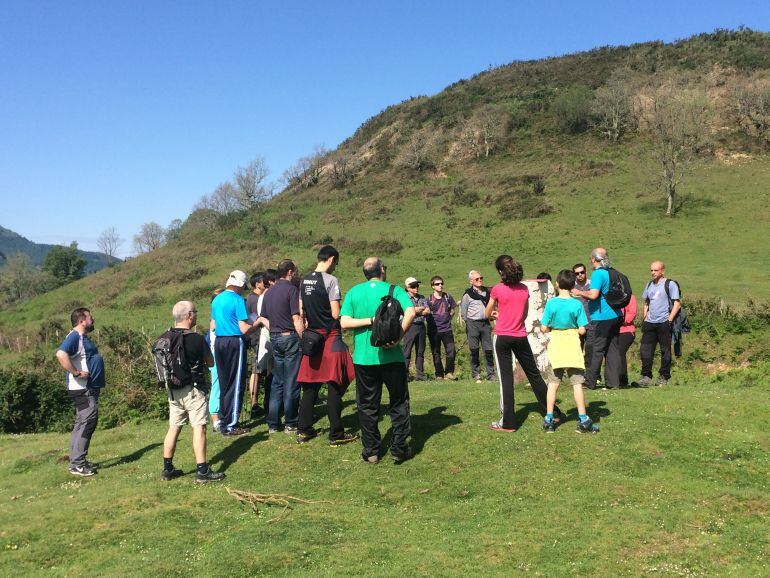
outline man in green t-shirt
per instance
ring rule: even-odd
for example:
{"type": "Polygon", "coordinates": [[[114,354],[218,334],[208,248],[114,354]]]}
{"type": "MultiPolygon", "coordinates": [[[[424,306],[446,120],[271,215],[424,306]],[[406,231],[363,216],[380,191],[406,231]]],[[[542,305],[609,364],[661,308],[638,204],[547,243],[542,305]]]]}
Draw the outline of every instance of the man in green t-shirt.
{"type": "MultiPolygon", "coordinates": [[[[355,371],[357,392],[357,404],[363,444],[362,459],[371,464],[378,464],[381,445],[381,437],[378,425],[383,382],[388,389],[390,404],[389,412],[392,424],[392,435],[391,452],[395,463],[399,464],[411,458],[413,454],[407,442],[411,427],[409,405],[408,376],[400,340],[384,347],[373,347],[370,340],[373,318],[383,298],[389,293],[390,284],[386,283],[386,266],[378,257],[368,257],[364,263],[363,272],[367,281],[352,287],[345,297],[340,314],[341,328],[354,331],[354,346],[353,359],[355,371]]],[[[399,286],[395,286],[393,296],[401,305],[404,312],[402,323],[402,336],[410,326],[415,315],[413,304],[405,290],[399,286]]]]}

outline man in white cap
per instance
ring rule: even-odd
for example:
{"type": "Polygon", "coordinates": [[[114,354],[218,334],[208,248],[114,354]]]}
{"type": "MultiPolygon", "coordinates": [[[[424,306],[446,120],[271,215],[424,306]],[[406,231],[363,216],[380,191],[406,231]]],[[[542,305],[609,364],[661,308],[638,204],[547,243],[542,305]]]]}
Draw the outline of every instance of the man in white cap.
{"type": "Polygon", "coordinates": [[[226,289],[213,300],[211,306],[211,329],[216,331],[215,357],[220,389],[220,432],[224,437],[246,434],[248,430],[238,426],[247,369],[246,348],[243,337],[254,330],[255,326],[248,322],[248,316],[243,295],[247,285],[247,277],[243,271],[236,270],[231,272],[226,282],[226,289]]]}
{"type": "Polygon", "coordinates": [[[408,277],[405,281],[405,288],[415,308],[415,317],[411,325],[404,335],[403,340],[403,349],[408,373],[411,360],[411,355],[413,347],[415,348],[415,367],[416,371],[414,380],[419,381],[427,381],[424,371],[424,356],[426,344],[426,321],[425,317],[430,314],[430,309],[427,301],[423,295],[419,294],[419,287],[421,282],[414,277],[408,277]]]}

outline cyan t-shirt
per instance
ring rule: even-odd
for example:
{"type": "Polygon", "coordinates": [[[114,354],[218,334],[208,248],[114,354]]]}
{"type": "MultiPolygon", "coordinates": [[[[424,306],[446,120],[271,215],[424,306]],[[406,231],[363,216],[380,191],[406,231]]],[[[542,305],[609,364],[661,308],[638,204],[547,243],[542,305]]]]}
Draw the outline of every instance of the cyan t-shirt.
{"type": "MultiPolygon", "coordinates": [[[[665,278],[661,278],[657,284],[650,282],[645,289],[642,298],[648,305],[648,315],[646,321],[650,323],[662,323],[667,322],[670,311],[669,303],[665,288],[665,278]]],[[[672,300],[680,300],[680,293],[678,283],[671,281],[669,284],[669,291],[672,300]]]]}
{"type": "Polygon", "coordinates": [[[598,268],[593,271],[590,280],[590,290],[596,289],[600,291],[600,296],[597,300],[588,300],[588,311],[591,321],[602,321],[615,319],[620,316],[620,312],[612,308],[605,300],[605,296],[610,287],[610,282],[609,271],[604,268],[598,268]]]}
{"type": "MultiPolygon", "coordinates": [[[[345,297],[341,307],[340,315],[360,319],[373,317],[382,301],[382,297],[386,296],[390,289],[390,283],[375,280],[371,280],[352,287],[345,297]]],[[[397,362],[405,363],[401,343],[391,349],[371,346],[371,326],[353,329],[354,341],[353,362],[359,365],[380,365],[397,362]]],[[[414,306],[406,290],[396,285],[392,296],[401,304],[404,311],[414,306]]]]}
{"type": "Polygon", "coordinates": [[[237,321],[247,321],[248,317],[244,297],[231,290],[226,290],[218,295],[212,302],[211,309],[211,316],[216,325],[216,337],[237,336],[241,336],[242,334],[237,321]]]}
{"type": "Polygon", "coordinates": [[[568,297],[567,298],[557,297],[547,301],[541,320],[541,325],[546,325],[556,330],[573,329],[587,325],[588,321],[583,306],[579,300],[568,297]]]}

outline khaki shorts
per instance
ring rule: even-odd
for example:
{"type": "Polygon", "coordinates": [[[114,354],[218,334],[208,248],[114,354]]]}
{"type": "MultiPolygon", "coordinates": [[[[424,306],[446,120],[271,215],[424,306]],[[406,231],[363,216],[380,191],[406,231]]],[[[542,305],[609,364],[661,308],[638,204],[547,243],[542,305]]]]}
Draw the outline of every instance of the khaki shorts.
{"type": "Polygon", "coordinates": [[[582,385],[584,382],[584,371],[580,369],[574,368],[557,368],[553,370],[554,374],[558,381],[561,381],[565,376],[568,376],[570,381],[571,385],[582,385]]]}
{"type": "Polygon", "coordinates": [[[188,423],[194,427],[207,425],[209,416],[208,407],[208,396],[195,388],[191,387],[188,387],[173,391],[174,400],[169,400],[169,423],[171,426],[180,427],[188,423]]]}

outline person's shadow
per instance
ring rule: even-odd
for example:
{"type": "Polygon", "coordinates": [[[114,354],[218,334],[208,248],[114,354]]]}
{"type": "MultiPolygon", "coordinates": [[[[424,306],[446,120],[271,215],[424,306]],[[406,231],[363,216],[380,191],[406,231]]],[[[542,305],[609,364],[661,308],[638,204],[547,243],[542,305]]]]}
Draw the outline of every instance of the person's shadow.
{"type": "Polygon", "coordinates": [[[412,435],[412,443],[410,444],[415,455],[420,453],[429,438],[447,428],[462,423],[462,419],[455,415],[443,413],[447,410],[447,406],[439,406],[430,409],[427,413],[423,414],[411,415],[412,435]]]}
{"type": "MultiPolygon", "coordinates": [[[[594,423],[600,422],[602,418],[611,415],[612,412],[606,407],[606,401],[592,401],[587,404],[586,411],[588,415],[594,423]]],[[[578,420],[578,410],[574,407],[567,411],[567,417],[569,421],[578,420]]]]}
{"type": "Polygon", "coordinates": [[[224,472],[242,456],[246,452],[259,441],[264,441],[269,435],[265,432],[254,433],[253,431],[248,434],[236,437],[224,448],[209,459],[209,463],[213,465],[217,464],[219,466],[218,471],[224,472]]]}
{"type": "Polygon", "coordinates": [[[162,442],[157,442],[148,445],[128,455],[121,457],[110,459],[100,463],[99,466],[100,469],[105,469],[137,461],[145,454],[150,451],[163,445],[162,442]]]}
{"type": "Polygon", "coordinates": [[[529,402],[520,405],[518,410],[515,411],[514,418],[514,426],[519,430],[531,413],[541,414],[541,410],[539,404],[536,402],[529,402]]]}

